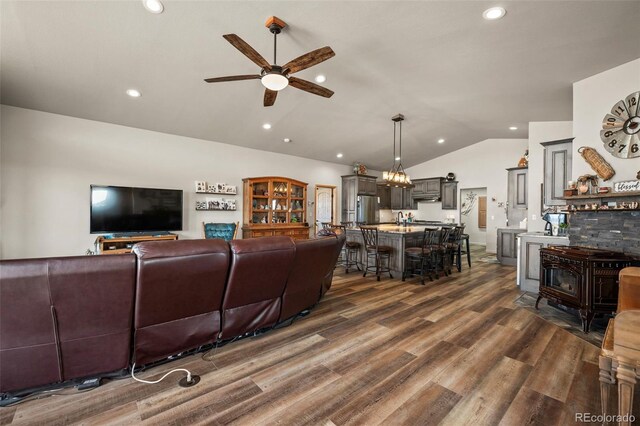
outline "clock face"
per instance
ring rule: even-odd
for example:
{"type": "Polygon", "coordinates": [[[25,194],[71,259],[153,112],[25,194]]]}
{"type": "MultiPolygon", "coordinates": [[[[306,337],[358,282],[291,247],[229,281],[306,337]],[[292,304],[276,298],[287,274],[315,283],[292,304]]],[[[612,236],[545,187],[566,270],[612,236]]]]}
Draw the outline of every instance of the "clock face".
{"type": "Polygon", "coordinates": [[[620,158],[629,158],[640,157],[640,92],[635,92],[615,104],[610,113],[605,116],[603,120],[603,130],[600,131],[601,140],[603,141],[605,149],[613,155],[620,158]]]}

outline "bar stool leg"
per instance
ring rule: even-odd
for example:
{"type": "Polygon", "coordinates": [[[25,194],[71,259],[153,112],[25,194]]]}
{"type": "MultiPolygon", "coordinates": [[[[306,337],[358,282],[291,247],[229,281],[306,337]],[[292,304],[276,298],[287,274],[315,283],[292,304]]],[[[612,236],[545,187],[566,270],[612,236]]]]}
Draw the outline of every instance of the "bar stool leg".
{"type": "Polygon", "coordinates": [[[468,266],[471,267],[471,261],[469,245],[469,238],[465,238],[466,244],[466,253],[468,262],[468,266]]]}

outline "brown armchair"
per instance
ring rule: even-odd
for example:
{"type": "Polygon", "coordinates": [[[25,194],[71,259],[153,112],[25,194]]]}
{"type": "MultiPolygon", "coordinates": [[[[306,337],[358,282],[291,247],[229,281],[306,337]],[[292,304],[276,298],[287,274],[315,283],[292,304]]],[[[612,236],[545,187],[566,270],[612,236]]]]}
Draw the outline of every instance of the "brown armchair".
{"type": "Polygon", "coordinates": [[[604,416],[612,414],[609,405],[611,387],[618,381],[618,414],[620,418],[619,425],[629,425],[632,412],[632,406],[635,383],[640,376],[640,267],[629,267],[620,271],[619,278],[619,285],[618,304],[616,317],[610,320],[604,337],[599,361],[600,369],[601,395],[602,412],[604,416]]]}

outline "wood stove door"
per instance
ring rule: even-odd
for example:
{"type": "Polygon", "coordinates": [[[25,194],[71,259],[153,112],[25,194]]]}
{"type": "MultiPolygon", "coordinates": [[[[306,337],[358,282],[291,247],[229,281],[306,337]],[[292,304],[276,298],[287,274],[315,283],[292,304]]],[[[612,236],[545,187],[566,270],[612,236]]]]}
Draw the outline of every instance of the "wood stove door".
{"type": "Polygon", "coordinates": [[[618,280],[619,270],[628,265],[626,262],[594,262],[593,266],[592,275],[591,298],[590,303],[593,310],[602,312],[613,313],[616,311],[618,298],[618,280]]]}
{"type": "Polygon", "coordinates": [[[576,308],[582,308],[583,280],[584,275],[581,265],[566,262],[562,259],[558,259],[554,256],[543,256],[543,261],[540,286],[540,290],[541,294],[561,304],[576,308]]]}

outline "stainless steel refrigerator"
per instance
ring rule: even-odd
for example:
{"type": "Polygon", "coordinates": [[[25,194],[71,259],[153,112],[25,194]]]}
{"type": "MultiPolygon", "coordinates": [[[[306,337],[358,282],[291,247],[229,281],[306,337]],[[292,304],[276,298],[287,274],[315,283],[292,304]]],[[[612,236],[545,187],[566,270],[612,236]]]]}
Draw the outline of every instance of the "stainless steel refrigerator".
{"type": "Polygon", "coordinates": [[[377,224],[379,220],[378,197],[374,196],[357,196],[357,200],[356,221],[368,224],[377,224]]]}

